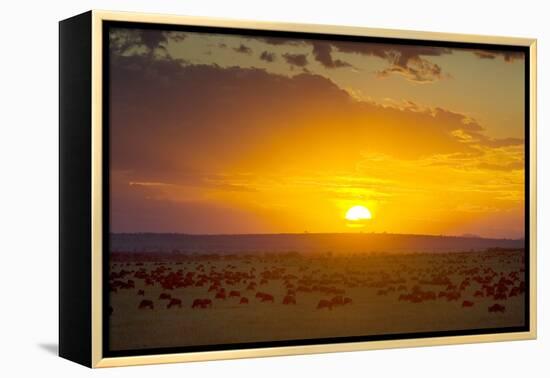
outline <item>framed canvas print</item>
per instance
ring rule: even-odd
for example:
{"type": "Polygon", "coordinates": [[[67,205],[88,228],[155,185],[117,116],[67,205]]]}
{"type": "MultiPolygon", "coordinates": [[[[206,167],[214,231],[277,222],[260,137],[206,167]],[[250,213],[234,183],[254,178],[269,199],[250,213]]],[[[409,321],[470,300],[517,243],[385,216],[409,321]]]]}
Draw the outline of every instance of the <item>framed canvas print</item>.
{"type": "Polygon", "coordinates": [[[528,339],[536,337],[535,181],[536,41],[531,39],[461,35],[317,25],[281,24],[185,17],[92,11],[60,22],[60,356],[88,366],[97,367],[492,341],[528,339]]]}

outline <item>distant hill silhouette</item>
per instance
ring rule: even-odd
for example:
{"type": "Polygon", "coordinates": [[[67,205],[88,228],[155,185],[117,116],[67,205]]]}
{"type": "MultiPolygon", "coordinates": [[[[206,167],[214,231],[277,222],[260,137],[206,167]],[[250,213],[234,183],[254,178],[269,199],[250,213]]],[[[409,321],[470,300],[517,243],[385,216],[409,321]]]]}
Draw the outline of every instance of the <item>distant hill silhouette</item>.
{"type": "Polygon", "coordinates": [[[259,234],[213,235],[170,234],[143,233],[120,233],[111,235],[111,251],[122,252],[171,252],[176,251],[182,253],[222,253],[291,252],[313,253],[324,252],[345,252],[349,253],[368,252],[460,252],[474,250],[478,251],[492,248],[507,249],[523,249],[526,242],[522,239],[491,239],[472,236],[450,236],[418,235],[375,233],[323,233],[285,234],[259,234]]]}

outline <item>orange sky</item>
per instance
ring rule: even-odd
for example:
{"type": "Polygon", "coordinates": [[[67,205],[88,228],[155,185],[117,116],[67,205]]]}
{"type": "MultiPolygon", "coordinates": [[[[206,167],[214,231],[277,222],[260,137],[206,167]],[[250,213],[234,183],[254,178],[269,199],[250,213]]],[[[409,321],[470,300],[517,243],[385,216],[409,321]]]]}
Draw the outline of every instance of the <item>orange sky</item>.
{"type": "Polygon", "coordinates": [[[231,36],[225,35],[116,29],[111,32],[111,226],[113,232],[253,233],[302,232],[379,232],[440,234],[516,238],[524,236],[524,147],[523,134],[524,58],[517,52],[456,49],[436,47],[231,36]],[[347,209],[360,204],[371,210],[372,220],[352,224],[344,218],[347,209]]]}

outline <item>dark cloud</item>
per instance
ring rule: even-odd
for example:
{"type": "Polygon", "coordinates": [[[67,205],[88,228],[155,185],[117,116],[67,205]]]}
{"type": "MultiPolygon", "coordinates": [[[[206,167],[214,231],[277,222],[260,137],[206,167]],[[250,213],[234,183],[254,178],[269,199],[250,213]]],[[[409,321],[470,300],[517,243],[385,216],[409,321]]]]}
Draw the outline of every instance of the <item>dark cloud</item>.
{"type": "Polygon", "coordinates": [[[432,112],[433,116],[438,118],[443,126],[447,126],[451,130],[460,129],[469,132],[482,132],[483,130],[482,126],[480,125],[474,120],[467,117],[462,114],[438,107],[437,107],[432,110],[428,110],[432,112]],[[461,127],[457,127],[458,124],[461,127]]]}
{"type": "Polygon", "coordinates": [[[303,140],[308,140],[313,164],[336,164],[319,156],[333,156],[336,148],[338,156],[356,156],[357,152],[365,149],[403,158],[416,158],[425,154],[464,152],[472,151],[474,144],[492,147],[522,144],[521,139],[492,139],[487,137],[478,123],[461,114],[438,108],[429,110],[387,108],[374,104],[357,101],[327,78],[312,74],[301,74],[291,77],[269,73],[262,69],[226,68],[210,65],[188,65],[169,59],[154,59],[147,55],[134,55],[112,60],[111,77],[111,140],[113,149],[112,164],[114,169],[139,173],[136,181],[161,181],[172,180],[176,177],[197,177],[211,170],[215,171],[235,159],[246,159],[247,154],[257,154],[257,160],[265,159],[274,162],[295,159],[296,154],[303,155],[303,140]],[[394,143],[396,135],[412,142],[404,148],[399,144],[394,143]],[[267,146],[284,139],[285,143],[272,150],[267,146]],[[346,146],[347,151],[340,151],[338,146],[346,146]]]}
{"type": "Polygon", "coordinates": [[[525,59],[525,53],[518,51],[506,51],[484,50],[471,50],[476,56],[482,59],[489,59],[493,60],[500,57],[506,62],[513,62],[517,60],[521,60],[525,59]]]}
{"type": "Polygon", "coordinates": [[[351,64],[348,63],[339,59],[333,59],[332,54],[332,46],[329,42],[319,41],[312,41],[313,51],[313,55],[317,61],[327,68],[351,67],[351,64]]]}
{"type": "Polygon", "coordinates": [[[413,59],[420,56],[438,56],[452,54],[453,51],[462,50],[470,51],[475,54],[480,58],[493,59],[497,57],[501,57],[507,61],[511,61],[524,58],[524,53],[516,51],[505,51],[473,49],[454,49],[443,47],[423,45],[407,45],[367,42],[336,41],[328,40],[306,39],[300,39],[284,37],[264,37],[257,36],[249,38],[261,41],[268,44],[278,46],[284,45],[303,46],[311,45],[318,54],[322,56],[323,61],[329,61],[326,57],[327,51],[330,53],[333,49],[347,53],[353,53],[370,56],[375,56],[386,60],[390,60],[401,66],[406,66],[409,59],[413,59]]]}
{"type": "Polygon", "coordinates": [[[160,49],[165,51],[165,44],[170,40],[177,42],[183,41],[186,37],[185,33],[179,32],[157,30],[139,29],[116,29],[111,30],[109,37],[110,41],[110,49],[116,54],[122,54],[127,53],[132,49],[143,49],[147,53],[153,53],[160,49]]]}
{"type": "Polygon", "coordinates": [[[271,45],[277,46],[280,45],[292,45],[296,46],[300,45],[304,45],[308,43],[308,40],[296,39],[296,38],[274,37],[266,37],[256,36],[250,38],[261,41],[271,45]]]}
{"type": "Polygon", "coordinates": [[[164,33],[167,37],[170,41],[171,40],[175,42],[180,42],[184,41],[187,37],[187,36],[184,32],[176,31],[164,31],[164,33]]]}
{"type": "Polygon", "coordinates": [[[291,65],[294,66],[301,67],[305,67],[308,63],[307,58],[307,54],[298,54],[285,53],[283,56],[286,62],[291,65]]]}
{"type": "Polygon", "coordinates": [[[395,64],[377,72],[378,77],[386,77],[392,74],[399,74],[411,81],[421,83],[431,82],[442,79],[444,76],[440,67],[440,66],[431,63],[423,59],[415,59],[410,61],[407,66],[402,66],[395,64]]]}
{"type": "Polygon", "coordinates": [[[265,220],[260,217],[244,210],[221,204],[197,200],[190,200],[176,201],[167,196],[162,186],[129,185],[127,176],[116,171],[111,177],[111,201],[110,216],[111,222],[110,226],[112,232],[173,232],[204,233],[208,230],[222,230],[226,233],[238,233],[248,229],[257,230],[258,225],[264,225],[265,220]],[[240,222],[235,222],[236,218],[240,222]]]}
{"type": "Polygon", "coordinates": [[[247,54],[251,54],[252,53],[252,49],[249,47],[243,44],[240,44],[239,47],[232,49],[235,51],[239,53],[247,54]]]}
{"type": "Polygon", "coordinates": [[[141,34],[139,31],[127,29],[114,29],[110,31],[109,38],[109,47],[112,54],[117,55],[125,54],[132,49],[137,48],[144,45],[141,39],[141,34]]]}
{"type": "Polygon", "coordinates": [[[167,42],[167,36],[164,32],[160,31],[144,30],[140,30],[140,38],[141,42],[147,49],[151,51],[160,48],[164,48],[163,44],[167,42]]]}
{"type": "Polygon", "coordinates": [[[471,49],[454,49],[443,47],[431,46],[360,42],[299,39],[272,37],[255,37],[253,38],[272,45],[312,46],[314,59],[327,68],[351,67],[350,63],[342,60],[333,58],[333,52],[338,51],[344,53],[377,57],[386,61],[389,65],[378,72],[379,77],[384,77],[394,74],[400,75],[413,82],[424,83],[432,82],[450,77],[449,73],[444,72],[443,68],[428,58],[452,54],[456,51],[463,50],[470,51],[481,59],[495,59],[499,57],[508,62],[524,59],[524,52],[471,49]]]}
{"type": "Polygon", "coordinates": [[[317,105],[328,107],[332,101],[347,101],[348,94],[320,76],[308,75],[299,75],[291,79],[284,76],[272,75],[261,69],[221,68],[216,66],[198,65],[187,65],[168,59],[153,59],[146,55],[123,56],[112,60],[111,76],[112,82],[111,100],[112,144],[118,154],[112,156],[113,168],[140,172],[140,177],[135,177],[136,181],[165,181],[166,177],[183,176],[202,172],[193,172],[192,166],[213,167],[239,155],[238,151],[247,145],[254,146],[271,132],[277,132],[269,127],[266,135],[257,124],[279,122],[283,125],[289,120],[302,117],[302,111],[311,113],[317,105]],[[310,97],[307,102],[302,97],[310,97]],[[210,151],[206,155],[204,149],[210,151]]]}
{"type": "Polygon", "coordinates": [[[296,46],[303,45],[312,47],[314,59],[327,68],[352,67],[350,63],[340,59],[333,59],[333,52],[338,51],[344,53],[378,57],[387,61],[388,66],[377,73],[381,78],[393,74],[399,74],[412,81],[426,83],[449,77],[440,66],[425,58],[453,53],[452,49],[440,47],[411,45],[400,45],[377,43],[342,41],[333,41],[266,37],[255,37],[253,38],[272,45],[291,45],[296,46]]]}
{"type": "Polygon", "coordinates": [[[378,57],[387,61],[389,65],[377,73],[382,77],[392,74],[398,74],[403,76],[409,80],[416,82],[432,82],[448,76],[444,74],[440,66],[432,62],[425,58],[427,56],[439,56],[453,53],[451,49],[439,47],[423,46],[396,45],[373,43],[340,42],[333,44],[338,51],[349,53],[378,57]]]}
{"type": "Polygon", "coordinates": [[[263,51],[260,56],[260,59],[267,62],[273,62],[276,60],[276,56],[275,53],[270,52],[266,51],[263,51]]]}

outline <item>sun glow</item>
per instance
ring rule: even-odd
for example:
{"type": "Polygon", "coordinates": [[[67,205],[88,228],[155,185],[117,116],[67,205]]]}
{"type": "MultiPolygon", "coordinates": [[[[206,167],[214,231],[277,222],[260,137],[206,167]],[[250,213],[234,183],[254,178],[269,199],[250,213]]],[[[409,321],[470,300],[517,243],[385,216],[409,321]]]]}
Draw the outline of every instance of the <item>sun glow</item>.
{"type": "Polygon", "coordinates": [[[349,209],[346,213],[345,218],[350,221],[355,221],[368,220],[372,219],[372,215],[370,211],[366,207],[359,205],[358,206],[354,206],[349,209]]]}

